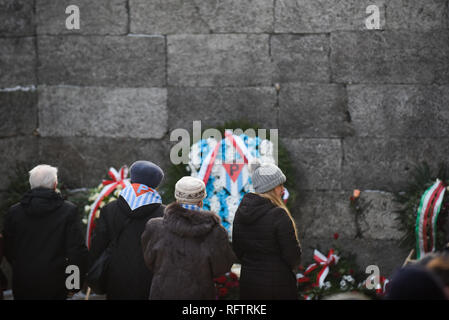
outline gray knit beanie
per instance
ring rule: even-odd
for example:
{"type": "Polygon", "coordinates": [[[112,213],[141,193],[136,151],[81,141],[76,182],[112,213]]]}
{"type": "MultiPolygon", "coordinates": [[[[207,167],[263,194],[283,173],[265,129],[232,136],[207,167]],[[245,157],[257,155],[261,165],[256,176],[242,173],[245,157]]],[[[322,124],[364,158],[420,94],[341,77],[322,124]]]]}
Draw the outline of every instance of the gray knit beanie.
{"type": "Polygon", "coordinates": [[[257,160],[249,164],[249,170],[252,175],[251,177],[254,188],[256,193],[264,193],[269,191],[273,189],[277,186],[286,182],[286,178],[282,171],[275,164],[267,163],[261,163],[257,160]]]}

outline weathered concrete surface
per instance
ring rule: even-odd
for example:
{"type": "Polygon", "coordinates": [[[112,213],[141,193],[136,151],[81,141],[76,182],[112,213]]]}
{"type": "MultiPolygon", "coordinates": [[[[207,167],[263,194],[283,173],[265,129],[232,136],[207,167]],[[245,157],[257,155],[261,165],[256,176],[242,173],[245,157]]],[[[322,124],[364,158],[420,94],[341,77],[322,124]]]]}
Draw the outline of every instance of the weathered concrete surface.
{"type": "Polygon", "coordinates": [[[36,84],[36,76],[35,72],[36,66],[36,59],[34,38],[30,37],[22,37],[20,38],[0,38],[0,88],[12,88],[18,86],[28,86],[36,84]]]}
{"type": "Polygon", "coordinates": [[[92,87],[39,87],[39,131],[42,136],[76,136],[145,138],[161,139],[167,131],[167,92],[165,88],[114,88],[92,87]]]}
{"type": "Polygon", "coordinates": [[[124,165],[130,166],[134,161],[141,159],[149,160],[155,162],[164,169],[168,168],[169,150],[163,141],[151,139],[107,138],[67,137],[59,138],[41,138],[39,142],[39,158],[42,163],[49,163],[58,167],[60,180],[69,188],[90,187],[96,187],[102,179],[107,177],[108,170],[111,166],[117,169],[124,165]]]}
{"type": "Polygon", "coordinates": [[[428,30],[443,29],[448,27],[449,19],[448,14],[449,8],[446,0],[430,0],[426,1],[414,0],[388,0],[386,12],[387,17],[385,29],[428,30]]]}
{"type": "Polygon", "coordinates": [[[279,123],[282,133],[282,137],[297,138],[297,137],[312,138],[328,138],[345,136],[351,134],[352,128],[348,122],[346,89],[343,86],[334,84],[297,84],[282,86],[279,95],[279,104],[280,108],[279,117],[279,123]]]}
{"type": "Polygon", "coordinates": [[[330,82],[329,40],[329,36],[324,33],[319,35],[274,35],[270,38],[271,42],[271,55],[275,65],[273,82],[279,82],[283,83],[292,82],[330,82]]]}
{"type": "Polygon", "coordinates": [[[445,159],[449,151],[449,138],[441,138],[436,139],[426,138],[362,138],[354,137],[343,139],[343,145],[344,159],[343,166],[342,187],[349,190],[357,188],[360,189],[370,189],[390,191],[401,191],[411,177],[411,172],[415,166],[424,160],[434,168],[445,159]]]}
{"type": "Polygon", "coordinates": [[[109,35],[128,34],[128,15],[126,5],[126,0],[97,0],[93,1],[87,0],[77,0],[76,2],[69,0],[36,0],[36,6],[37,34],[48,34],[55,35],[64,34],[109,35]],[[80,30],[66,28],[66,19],[71,15],[66,13],[66,8],[72,5],[78,6],[80,14],[80,30]]]}
{"type": "Polygon", "coordinates": [[[36,91],[26,91],[18,90],[16,91],[0,91],[0,113],[5,121],[0,121],[0,137],[10,137],[18,135],[31,135],[37,127],[37,95],[36,91]]]}
{"type": "Polygon", "coordinates": [[[193,88],[171,87],[168,90],[168,110],[170,111],[169,124],[170,131],[180,127],[191,131],[193,120],[201,120],[203,130],[208,127],[217,126],[221,126],[227,121],[238,119],[250,119],[254,124],[261,123],[266,129],[277,128],[276,92],[273,87],[229,88],[193,88]]]}
{"type": "Polygon", "coordinates": [[[183,0],[150,1],[140,0],[130,0],[131,33],[159,34],[210,33],[261,33],[273,31],[273,4],[274,0],[249,0],[245,1],[233,0],[209,1],[183,0]]]}
{"type": "Polygon", "coordinates": [[[165,41],[163,37],[103,36],[92,36],[86,37],[76,35],[72,36],[38,36],[38,50],[40,63],[38,73],[40,84],[55,85],[63,85],[126,87],[156,87],[165,85],[165,41]]]}
{"type": "Polygon", "coordinates": [[[275,32],[280,33],[306,33],[329,32],[343,30],[366,30],[365,20],[369,16],[366,12],[366,8],[370,5],[377,5],[380,13],[380,26],[382,30],[385,23],[385,0],[344,0],[340,1],[326,0],[276,0],[275,15],[275,32]]]}
{"type": "Polygon", "coordinates": [[[443,138],[449,136],[449,129],[447,125],[449,121],[449,86],[399,85],[354,85],[348,87],[348,108],[351,119],[351,123],[357,136],[376,137],[402,137],[406,138],[415,137],[439,137],[443,138]]]}
{"type": "Polygon", "coordinates": [[[35,20],[33,6],[33,1],[27,0],[0,0],[0,37],[7,36],[31,36],[35,34],[35,20]]]}
{"type": "Polygon", "coordinates": [[[10,182],[12,177],[14,177],[14,171],[17,165],[25,165],[31,168],[38,164],[39,164],[38,155],[38,138],[34,137],[12,137],[10,138],[6,138],[0,139],[0,163],[2,164],[0,167],[0,175],[3,177],[0,181],[0,190],[6,190],[10,182]]]}
{"type": "MultiPolygon", "coordinates": [[[[294,163],[296,171],[296,184],[299,190],[335,190],[341,188],[341,177],[342,151],[340,139],[320,139],[316,138],[306,139],[289,139],[285,138],[280,140],[289,152],[290,156],[294,163]]],[[[281,130],[278,135],[283,136],[283,132],[281,130]]]]}
{"type": "Polygon", "coordinates": [[[374,83],[393,84],[420,83],[427,84],[432,83],[445,84],[449,83],[449,30],[422,32],[403,30],[390,31],[350,32],[337,32],[331,34],[331,58],[333,79],[339,83],[374,83]]]}
{"type": "Polygon", "coordinates": [[[269,86],[271,82],[271,65],[269,57],[269,42],[268,35],[238,34],[227,34],[225,35],[178,35],[168,36],[168,85],[173,86],[197,86],[201,87],[208,86],[269,86]]]}

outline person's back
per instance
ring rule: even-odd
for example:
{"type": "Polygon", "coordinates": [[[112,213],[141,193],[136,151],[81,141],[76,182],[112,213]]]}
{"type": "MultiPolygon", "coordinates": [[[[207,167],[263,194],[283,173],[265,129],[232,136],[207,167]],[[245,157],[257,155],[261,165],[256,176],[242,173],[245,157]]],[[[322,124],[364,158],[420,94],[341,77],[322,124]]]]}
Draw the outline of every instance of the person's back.
{"type": "Polygon", "coordinates": [[[21,201],[10,208],[5,218],[4,232],[5,250],[5,257],[12,264],[13,277],[12,286],[15,299],[65,299],[68,292],[66,285],[66,266],[71,265],[78,266],[81,278],[86,271],[87,261],[87,249],[85,245],[81,228],[81,221],[76,206],[62,198],[60,194],[53,189],[42,187],[35,187],[25,194],[21,201]]]}
{"type": "Polygon", "coordinates": [[[120,196],[118,200],[112,202],[102,208],[99,220],[93,236],[91,248],[89,254],[90,265],[97,259],[110,243],[114,239],[120,234],[117,244],[112,253],[108,271],[106,291],[107,299],[112,300],[123,300],[127,299],[138,300],[148,298],[152,279],[152,274],[145,266],[140,239],[148,220],[158,217],[163,215],[164,206],[159,203],[148,204],[140,207],[134,210],[130,209],[124,198],[120,196]]]}
{"type": "Polygon", "coordinates": [[[242,265],[241,278],[241,298],[246,299],[293,299],[297,298],[296,280],[292,270],[300,261],[301,250],[294,238],[291,222],[286,213],[280,208],[272,204],[270,200],[253,193],[245,195],[235,215],[233,226],[233,245],[234,251],[239,258],[242,265]]]}
{"type": "Polygon", "coordinates": [[[297,239],[294,221],[282,200],[283,187],[286,177],[278,167],[272,164],[261,164],[256,162],[250,165],[253,183],[256,193],[249,193],[244,196],[235,214],[233,225],[233,248],[242,265],[240,283],[240,299],[297,299],[297,292],[296,279],[292,270],[299,265],[301,256],[301,248],[297,239]]]}
{"type": "Polygon", "coordinates": [[[154,274],[150,295],[150,299],[159,300],[210,300],[216,298],[213,278],[224,274],[229,271],[235,258],[228,240],[227,231],[220,225],[220,219],[214,212],[201,210],[202,202],[205,196],[205,186],[201,180],[191,177],[184,177],[177,183],[175,196],[180,203],[172,203],[166,207],[163,218],[153,219],[148,222],[142,238],[142,244],[146,265],[154,274]],[[180,191],[183,186],[187,187],[180,191]]]}
{"type": "Polygon", "coordinates": [[[165,206],[162,205],[162,199],[156,190],[157,186],[161,183],[164,175],[160,167],[149,161],[140,160],[135,162],[130,168],[131,184],[121,191],[119,198],[101,209],[100,217],[95,228],[89,253],[89,264],[92,265],[98,259],[108,246],[112,246],[112,251],[107,272],[106,297],[110,300],[139,300],[148,299],[153,274],[146,268],[140,239],[148,220],[162,216],[165,206]]]}

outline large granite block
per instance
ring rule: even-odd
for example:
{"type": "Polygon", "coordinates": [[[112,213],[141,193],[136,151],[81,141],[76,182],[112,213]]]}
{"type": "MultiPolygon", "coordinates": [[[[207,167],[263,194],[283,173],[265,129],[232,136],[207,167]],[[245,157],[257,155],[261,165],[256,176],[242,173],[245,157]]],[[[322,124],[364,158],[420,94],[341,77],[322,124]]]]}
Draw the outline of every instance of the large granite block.
{"type": "Polygon", "coordinates": [[[12,88],[18,86],[27,86],[36,84],[36,77],[35,73],[36,65],[36,60],[35,39],[31,37],[22,37],[20,38],[0,38],[0,88],[12,88]]]}
{"type": "Polygon", "coordinates": [[[394,31],[337,32],[331,34],[331,59],[334,82],[345,83],[382,83],[386,84],[429,83],[449,83],[449,30],[445,30],[425,32],[419,32],[406,30],[394,31]]]}
{"type": "Polygon", "coordinates": [[[231,88],[193,88],[171,87],[168,90],[169,129],[183,128],[191,131],[193,120],[201,120],[203,130],[208,127],[221,126],[227,121],[247,119],[246,120],[265,129],[277,128],[276,94],[275,89],[271,87],[231,88]]]}
{"type": "Polygon", "coordinates": [[[443,29],[448,27],[448,20],[449,22],[448,12],[449,8],[446,0],[429,0],[425,1],[419,0],[388,0],[388,5],[386,11],[387,17],[385,29],[404,29],[421,31],[426,30],[443,29]]]}
{"type": "Polygon", "coordinates": [[[17,135],[31,135],[36,128],[38,119],[37,114],[37,95],[36,91],[30,91],[17,90],[13,91],[0,91],[0,113],[3,119],[0,123],[0,137],[9,137],[17,135]]]}
{"type": "Polygon", "coordinates": [[[78,0],[75,2],[71,0],[36,0],[37,34],[46,34],[57,35],[61,34],[112,35],[124,34],[128,33],[128,15],[126,5],[126,0],[78,0]],[[72,5],[78,6],[80,15],[80,29],[69,29],[66,28],[66,19],[71,15],[66,13],[66,8],[72,5]]]}
{"type": "Polygon", "coordinates": [[[354,137],[343,139],[343,148],[345,157],[343,165],[342,187],[345,189],[367,189],[391,191],[401,191],[412,177],[411,172],[415,166],[424,161],[435,168],[439,162],[444,161],[449,151],[449,139],[445,138],[431,139],[433,138],[364,138],[354,137]]]}
{"type": "MultiPolygon", "coordinates": [[[[308,139],[304,138],[296,139],[283,138],[282,143],[289,152],[291,161],[294,164],[296,172],[296,184],[299,190],[336,190],[341,188],[341,177],[342,151],[340,139],[322,139],[312,138],[308,139]]],[[[281,129],[278,136],[283,137],[283,132],[281,129]]]]}
{"type": "Polygon", "coordinates": [[[173,86],[266,86],[271,85],[271,65],[269,55],[269,40],[268,35],[238,34],[228,34],[224,35],[178,35],[168,36],[168,85],[173,86]]]}
{"type": "Polygon", "coordinates": [[[159,34],[212,33],[254,33],[271,32],[273,29],[273,0],[249,0],[245,1],[233,0],[209,1],[182,0],[149,1],[143,0],[130,0],[131,33],[159,34]]]}
{"type": "Polygon", "coordinates": [[[282,83],[289,82],[330,82],[329,40],[329,36],[324,34],[318,35],[273,35],[271,38],[271,55],[275,66],[274,75],[274,82],[278,82],[282,83]]]}
{"type": "Polygon", "coordinates": [[[380,137],[449,137],[449,108],[449,86],[398,85],[353,85],[348,87],[348,108],[351,117],[351,121],[357,136],[380,137]]]}
{"type": "Polygon", "coordinates": [[[39,87],[39,130],[42,136],[81,136],[108,137],[153,138],[158,139],[163,137],[167,130],[167,111],[166,104],[167,94],[166,89],[158,88],[117,88],[87,87],[39,87]]]}
{"type": "Polygon", "coordinates": [[[33,1],[29,0],[0,0],[0,36],[31,36],[35,34],[35,19],[34,14],[33,1]]]}
{"type": "Polygon", "coordinates": [[[140,37],[130,36],[74,36],[39,36],[38,41],[38,48],[40,64],[38,70],[40,84],[55,85],[59,84],[72,85],[95,86],[132,87],[156,87],[165,85],[165,41],[163,37],[156,37],[144,36],[140,37]]]}
{"type": "Polygon", "coordinates": [[[279,97],[280,112],[279,119],[279,125],[282,131],[282,137],[324,138],[344,136],[350,134],[352,130],[348,122],[346,89],[342,85],[328,84],[299,84],[291,85],[281,86],[279,97]]]}
{"type": "Polygon", "coordinates": [[[0,175],[3,177],[0,180],[0,190],[5,190],[8,188],[9,184],[14,177],[15,169],[19,166],[24,166],[32,168],[39,163],[38,158],[38,138],[30,136],[31,137],[13,137],[0,139],[0,175]]]}
{"type": "Polygon", "coordinates": [[[368,5],[375,5],[379,8],[380,28],[383,29],[385,22],[385,0],[344,0],[340,1],[328,0],[277,0],[275,10],[275,32],[280,33],[316,33],[329,32],[341,30],[366,30],[365,20],[370,16],[366,12],[368,5]]]}
{"type": "Polygon", "coordinates": [[[169,151],[166,143],[162,140],[144,139],[114,138],[80,137],[61,137],[57,138],[41,138],[39,145],[39,158],[41,162],[56,165],[59,169],[59,179],[69,189],[84,187],[94,187],[101,183],[102,179],[109,179],[107,173],[110,167],[118,169],[125,165],[130,166],[134,161],[143,159],[151,161],[161,166],[164,170],[168,168],[169,162],[169,151]]]}

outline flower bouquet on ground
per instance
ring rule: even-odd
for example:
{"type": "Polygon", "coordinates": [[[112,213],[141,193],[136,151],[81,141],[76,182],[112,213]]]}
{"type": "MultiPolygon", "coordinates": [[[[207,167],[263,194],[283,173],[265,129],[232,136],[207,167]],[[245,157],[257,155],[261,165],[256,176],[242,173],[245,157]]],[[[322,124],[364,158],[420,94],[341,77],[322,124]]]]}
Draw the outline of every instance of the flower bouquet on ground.
{"type": "Polygon", "coordinates": [[[239,280],[237,275],[233,272],[229,272],[224,275],[213,280],[216,288],[217,296],[217,300],[239,300],[239,280]]]}

